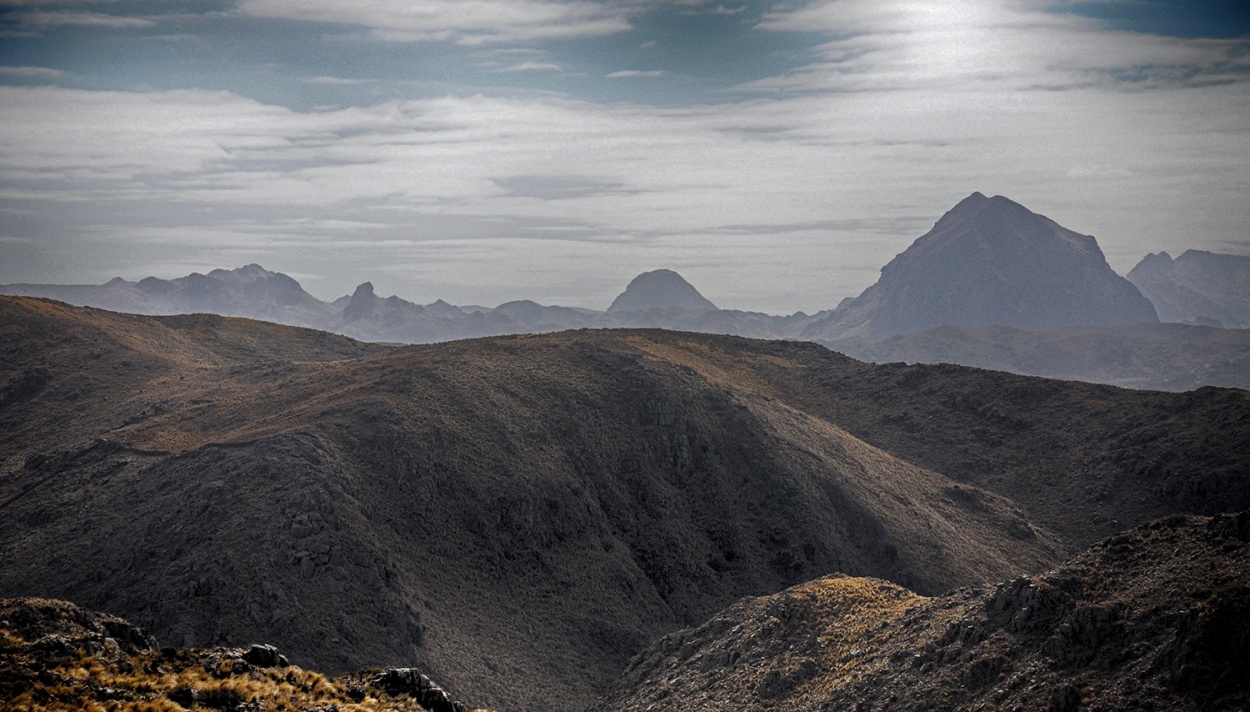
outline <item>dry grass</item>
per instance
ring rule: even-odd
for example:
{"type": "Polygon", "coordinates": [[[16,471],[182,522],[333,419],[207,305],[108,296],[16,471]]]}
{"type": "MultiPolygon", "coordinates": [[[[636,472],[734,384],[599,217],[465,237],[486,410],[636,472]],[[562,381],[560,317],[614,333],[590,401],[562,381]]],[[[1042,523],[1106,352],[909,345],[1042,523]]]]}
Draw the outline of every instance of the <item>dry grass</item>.
{"type": "MultiPolygon", "coordinates": [[[[369,685],[369,675],[359,673],[337,679],[297,667],[258,667],[244,661],[241,649],[199,649],[122,650],[114,640],[71,623],[60,626],[68,633],[34,634],[30,640],[10,629],[0,628],[0,706],[11,712],[37,712],[65,710],[100,712],[176,712],[188,709],[279,712],[317,710],[326,712],[419,711],[425,709],[407,696],[394,697],[369,685]]],[[[50,601],[34,601],[45,609],[58,604],[50,601]]],[[[73,615],[78,613],[72,607],[60,604],[73,615]]]]}

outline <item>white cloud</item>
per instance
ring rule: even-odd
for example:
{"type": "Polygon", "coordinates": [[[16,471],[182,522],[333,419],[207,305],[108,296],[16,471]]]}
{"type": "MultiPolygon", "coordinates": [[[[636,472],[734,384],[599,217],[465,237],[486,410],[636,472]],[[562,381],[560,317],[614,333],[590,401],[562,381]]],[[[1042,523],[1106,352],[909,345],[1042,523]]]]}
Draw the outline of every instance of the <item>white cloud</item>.
{"type": "Polygon", "coordinates": [[[52,68],[32,66],[0,66],[0,74],[23,77],[40,78],[58,78],[64,76],[65,72],[62,70],[52,68]]]}
{"type": "Polygon", "coordinates": [[[21,14],[15,18],[19,25],[34,26],[56,26],[61,25],[118,28],[143,28],[155,26],[155,22],[147,19],[104,14],[100,13],[61,11],[35,11],[21,14]]]}
{"type": "Polygon", "coordinates": [[[1103,30],[1087,17],[1044,13],[1042,3],[1023,0],[980,1],[972,0],[839,0],[818,2],[793,11],[770,13],[763,18],[758,28],[772,31],[825,32],[836,38],[817,48],[816,61],[789,74],[752,83],[748,88],[761,90],[858,91],[944,88],[962,92],[990,86],[1014,89],[1060,89],[1098,84],[1140,87],[1166,84],[1250,81],[1250,43],[1245,40],[1199,40],[1103,30]]]}
{"type": "Polygon", "coordinates": [[[624,78],[655,77],[664,76],[667,72],[663,70],[617,70],[604,76],[609,79],[624,78]]]}
{"type": "Polygon", "coordinates": [[[561,71],[562,67],[557,64],[548,62],[526,61],[508,67],[502,71],[512,72],[533,71],[561,71]]]}
{"type": "MultiPolygon", "coordinates": [[[[678,108],[596,103],[555,97],[447,97],[300,113],[223,92],[98,92],[56,88],[0,87],[0,210],[39,209],[56,234],[81,236],[58,260],[69,262],[89,244],[170,245],[222,255],[248,255],[274,269],[298,253],[297,271],[320,275],[350,261],[360,271],[324,281],[332,296],[384,270],[391,284],[378,289],[415,299],[489,302],[521,297],[602,308],[637,271],[676,266],[714,301],[731,307],[815,311],[863,289],[886,262],[971,191],[1004,194],[1076,230],[1096,235],[1113,266],[1123,272],[1147,252],[1243,245],[1250,223],[1249,85],[1237,41],[1197,41],[1100,30],[1082,19],[1039,14],[1025,4],[952,3],[949,16],[930,3],[838,1],[765,18],[770,32],[809,26],[831,34],[808,67],[755,84],[751,100],[678,108]]],[[[531,51],[484,56],[501,67],[551,63],[547,55],[531,51]]],[[[448,36],[460,40],[487,29],[464,24],[448,36]]],[[[0,240],[25,238],[0,228],[0,240]]]]}
{"type": "Polygon", "coordinates": [[[377,0],[370,2],[340,2],[336,0],[241,0],[237,9],[247,15],[355,25],[368,28],[379,39],[398,41],[451,41],[468,45],[610,35],[630,29],[629,17],[638,10],[632,3],[562,2],[547,0],[377,0]]]}
{"type": "Polygon", "coordinates": [[[310,76],[298,78],[298,81],[304,84],[326,86],[358,86],[376,84],[378,80],[370,78],[349,78],[330,76],[310,76]]]}

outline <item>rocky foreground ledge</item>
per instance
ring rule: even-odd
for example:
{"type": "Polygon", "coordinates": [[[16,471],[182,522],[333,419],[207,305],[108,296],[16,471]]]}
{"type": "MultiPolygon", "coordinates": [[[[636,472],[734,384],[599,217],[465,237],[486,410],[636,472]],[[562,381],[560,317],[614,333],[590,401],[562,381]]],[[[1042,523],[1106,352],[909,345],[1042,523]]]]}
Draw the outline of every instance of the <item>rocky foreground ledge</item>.
{"type": "Polygon", "coordinates": [[[158,648],[154,639],[136,626],[114,616],[86,611],[68,602],[34,598],[0,599],[0,706],[15,711],[59,709],[176,711],[181,710],[337,712],[383,710],[406,712],[471,712],[468,706],[451,698],[435,683],[415,668],[366,669],[333,679],[292,665],[274,646],[258,644],[243,648],[158,648]]]}

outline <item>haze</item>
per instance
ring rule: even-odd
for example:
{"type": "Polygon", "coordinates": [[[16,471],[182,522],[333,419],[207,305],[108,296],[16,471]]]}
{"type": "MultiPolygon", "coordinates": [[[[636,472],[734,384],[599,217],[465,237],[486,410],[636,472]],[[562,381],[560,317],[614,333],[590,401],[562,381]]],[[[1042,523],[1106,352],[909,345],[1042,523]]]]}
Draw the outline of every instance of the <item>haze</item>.
{"type": "Polygon", "coordinates": [[[677,270],[718,306],[782,312],[827,310],[876,281],[879,268],[931,227],[935,218],[972,191],[1006,195],[1074,230],[1095,236],[1113,269],[1124,275],[1147,252],[1195,249],[1250,255],[1250,13],[1243,2],[1043,2],[1039,0],[770,2],[486,0],[469,13],[460,2],[383,2],[364,7],[325,0],[106,2],[0,0],[0,282],[101,283],[111,278],[172,277],[253,263],[292,275],[322,300],[348,294],[362,281],[417,303],[495,304],[517,298],[604,310],[632,276],[659,267],[677,270]]]}

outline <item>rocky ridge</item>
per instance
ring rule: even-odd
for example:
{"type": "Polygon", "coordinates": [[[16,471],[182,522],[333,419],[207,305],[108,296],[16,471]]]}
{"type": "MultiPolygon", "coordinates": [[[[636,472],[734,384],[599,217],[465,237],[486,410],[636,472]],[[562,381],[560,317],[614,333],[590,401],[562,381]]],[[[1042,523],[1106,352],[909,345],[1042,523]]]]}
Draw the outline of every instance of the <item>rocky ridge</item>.
{"type": "Polygon", "coordinates": [[[1187,250],[1174,260],[1167,252],[1146,255],[1126,276],[1155,304],[1160,320],[1236,329],[1250,328],[1250,257],[1218,254],[1197,250],[1187,250]]]}
{"type": "Polygon", "coordinates": [[[887,579],[926,594],[1052,566],[1069,547],[1169,511],[1211,512],[1250,499],[1246,393],[1209,389],[1186,394],[1141,393],[944,366],[877,366],[857,362],[814,345],[659,331],[588,331],[398,348],[364,344],[324,333],[216,316],[139,317],[24,298],[4,298],[0,470],[0,595],[51,595],[125,616],[171,644],[235,646],[254,639],[275,642],[297,663],[335,672],[372,664],[422,667],[455,697],[493,706],[579,709],[591,701],[639,649],[666,632],[694,624],[742,596],[771,592],[834,571],[887,579]]]}
{"type": "Polygon", "coordinates": [[[593,709],[602,712],[653,710],[975,710],[1185,710],[1244,709],[1250,702],[1250,681],[1243,668],[1250,654],[1250,516],[1245,513],[1208,518],[1178,517],[1156,521],[1112,537],[1054,570],[1001,583],[961,589],[928,599],[882,581],[831,575],[770,596],[742,600],[697,628],[670,633],[632,661],[621,680],[593,709]]]}

